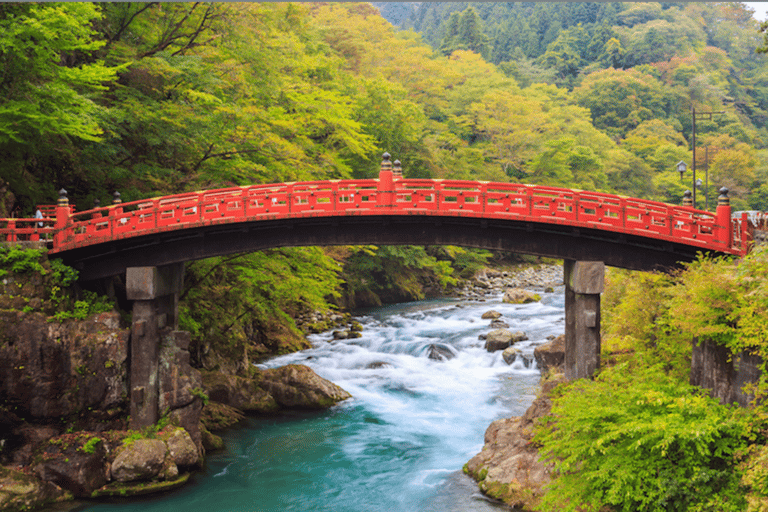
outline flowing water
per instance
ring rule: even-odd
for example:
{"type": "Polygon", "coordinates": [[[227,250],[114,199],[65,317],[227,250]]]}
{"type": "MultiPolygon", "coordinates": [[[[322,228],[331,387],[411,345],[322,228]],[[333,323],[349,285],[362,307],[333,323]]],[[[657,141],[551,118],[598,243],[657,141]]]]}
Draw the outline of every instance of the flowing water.
{"type": "Polygon", "coordinates": [[[540,303],[521,305],[502,304],[500,296],[485,302],[438,300],[390,306],[368,311],[358,318],[365,328],[360,339],[333,341],[330,333],[312,336],[313,349],[269,360],[263,367],[273,367],[293,363],[305,364],[352,394],[353,398],[324,412],[297,413],[277,418],[248,419],[242,427],[224,433],[226,452],[208,456],[205,470],[194,476],[187,487],[164,495],[127,503],[87,505],[79,510],[91,512],[215,511],[230,512],[326,511],[339,512],[476,512],[497,511],[505,508],[482,497],[473,480],[462,474],[461,467],[482,448],[484,431],[494,419],[523,414],[535,396],[540,371],[519,359],[511,366],[504,362],[500,352],[488,353],[478,336],[491,330],[482,313],[492,308],[500,312],[512,331],[524,330],[530,339],[517,345],[530,360],[535,346],[564,331],[564,300],[561,288],[554,293],[545,293],[540,303]],[[453,357],[445,361],[428,358],[430,345],[448,350],[453,357]]]}

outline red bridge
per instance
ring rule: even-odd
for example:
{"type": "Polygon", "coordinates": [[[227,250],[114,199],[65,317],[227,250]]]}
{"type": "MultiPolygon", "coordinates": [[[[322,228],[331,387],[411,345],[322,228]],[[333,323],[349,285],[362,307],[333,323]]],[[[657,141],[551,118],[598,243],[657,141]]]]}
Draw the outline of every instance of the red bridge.
{"type": "Polygon", "coordinates": [[[703,253],[746,255],[756,230],[746,213],[733,220],[726,190],[722,189],[715,214],[693,208],[607,194],[531,185],[448,180],[402,179],[386,157],[378,179],[301,182],[228,188],[121,203],[117,193],[115,204],[75,213],[63,190],[58,205],[41,212],[43,219],[1,219],[0,234],[9,242],[43,240],[54,254],[79,270],[81,281],[92,281],[124,274],[126,299],[132,302],[130,382],[131,426],[137,429],[154,423],[160,417],[157,378],[161,329],[176,328],[184,262],[213,256],[285,246],[382,244],[455,245],[495,249],[564,259],[565,309],[565,374],[568,379],[590,377],[600,366],[600,301],[604,280],[604,265],[643,270],[674,267],[703,253]]]}
{"type": "Polygon", "coordinates": [[[571,260],[602,261],[611,266],[643,270],[672,267],[695,258],[698,252],[743,255],[750,249],[753,230],[746,214],[732,220],[727,191],[723,189],[715,215],[695,208],[608,194],[535,185],[455,180],[401,179],[386,158],[378,179],[316,181],[245,186],[181,194],[123,203],[117,198],[114,205],[74,213],[63,190],[57,206],[43,219],[2,219],[0,234],[10,241],[49,239],[50,252],[79,269],[82,280],[90,280],[121,274],[129,266],[157,266],[237,252],[258,250],[278,246],[383,244],[456,245],[503,250],[571,260]]]}

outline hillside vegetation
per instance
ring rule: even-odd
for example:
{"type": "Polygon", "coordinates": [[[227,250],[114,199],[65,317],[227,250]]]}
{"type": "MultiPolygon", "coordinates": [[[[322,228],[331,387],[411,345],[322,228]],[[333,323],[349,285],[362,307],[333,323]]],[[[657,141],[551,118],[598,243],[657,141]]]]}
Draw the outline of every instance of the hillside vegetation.
{"type": "MultiPolygon", "coordinates": [[[[405,176],[519,182],[610,192],[677,203],[692,185],[694,108],[696,116],[696,166],[710,177],[697,206],[726,185],[735,209],[768,208],[768,62],[761,28],[743,4],[731,2],[649,3],[512,2],[508,3],[0,3],[0,216],[31,216],[37,203],[54,203],[62,187],[80,210],[109,203],[117,190],[125,201],[202,189],[285,181],[376,177],[385,150],[402,162],[405,176]],[[682,159],[690,169],[681,179],[674,167],[682,159]]],[[[716,510],[765,510],[768,492],[763,408],[744,412],[719,406],[686,385],[692,337],[707,337],[732,349],[765,352],[765,252],[743,263],[702,260],[678,276],[613,274],[606,298],[606,370],[595,380],[576,383],[556,401],[552,423],[543,426],[538,439],[561,473],[546,503],[553,510],[716,510]]],[[[452,247],[346,247],[330,249],[287,248],[193,262],[187,266],[181,324],[192,333],[197,365],[217,364],[210,354],[235,359],[299,349],[305,343],[293,319],[307,311],[422,298],[428,289],[445,289],[500,255],[452,247]]]]}

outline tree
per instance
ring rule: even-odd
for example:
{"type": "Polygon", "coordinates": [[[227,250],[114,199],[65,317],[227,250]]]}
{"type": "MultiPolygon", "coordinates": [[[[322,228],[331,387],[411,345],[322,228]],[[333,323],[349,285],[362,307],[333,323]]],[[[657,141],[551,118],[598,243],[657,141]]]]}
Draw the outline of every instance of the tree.
{"type": "Polygon", "coordinates": [[[0,5],[0,150],[4,156],[0,162],[0,177],[11,185],[23,209],[30,211],[34,203],[53,199],[65,180],[61,174],[62,170],[73,167],[73,161],[83,145],[101,140],[104,133],[104,119],[108,111],[103,102],[104,94],[115,79],[118,68],[109,66],[98,60],[98,52],[104,46],[91,25],[102,17],[99,7],[91,3],[27,3],[0,5]]]}
{"type": "Polygon", "coordinates": [[[591,111],[595,126],[614,136],[622,136],[644,121],[656,118],[665,119],[673,113],[674,95],[672,91],[667,89],[655,78],[632,69],[628,70],[607,69],[587,75],[579,86],[573,90],[574,100],[591,111]]]}

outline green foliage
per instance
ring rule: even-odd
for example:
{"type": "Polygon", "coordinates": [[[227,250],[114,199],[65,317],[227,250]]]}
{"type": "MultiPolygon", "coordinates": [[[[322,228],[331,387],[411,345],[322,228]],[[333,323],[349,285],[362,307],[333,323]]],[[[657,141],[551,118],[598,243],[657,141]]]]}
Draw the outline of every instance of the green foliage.
{"type": "Polygon", "coordinates": [[[52,273],[52,279],[61,287],[66,288],[73,285],[78,280],[78,271],[75,269],[64,264],[62,260],[57,258],[57,259],[50,260],[50,264],[52,273]]]}
{"type": "Polygon", "coordinates": [[[99,437],[92,437],[77,450],[79,450],[85,453],[91,454],[95,453],[96,448],[99,444],[103,443],[103,439],[99,437]]]}
{"type": "Polygon", "coordinates": [[[721,406],[715,401],[655,367],[635,368],[624,364],[604,370],[595,381],[580,380],[573,383],[554,399],[550,422],[540,426],[536,437],[546,458],[554,462],[557,475],[544,500],[545,510],[572,511],[599,511],[606,505],[622,511],[674,511],[699,510],[742,511],[746,502],[737,465],[737,456],[753,436],[749,414],[742,410],[721,406]]]}
{"type": "Polygon", "coordinates": [[[21,273],[37,273],[44,276],[47,272],[42,263],[45,259],[46,251],[41,249],[25,249],[18,246],[9,246],[5,245],[0,247],[0,271],[4,276],[6,272],[21,273]]]}
{"type": "Polygon", "coordinates": [[[424,299],[426,286],[441,289],[457,284],[450,262],[430,255],[423,246],[364,246],[355,249],[354,253],[345,261],[344,276],[351,305],[371,305],[390,302],[424,299]]]}
{"type": "MultiPolygon", "coordinates": [[[[82,300],[75,300],[71,309],[58,311],[53,315],[52,319],[58,322],[62,322],[68,319],[83,320],[92,315],[110,311],[114,309],[114,305],[108,297],[99,295],[93,292],[86,290],[81,290],[82,300]]],[[[57,293],[60,290],[56,288],[57,293]]]]}
{"type": "Polygon", "coordinates": [[[180,326],[191,332],[199,351],[207,350],[212,347],[220,353],[241,357],[258,346],[275,353],[298,348],[304,344],[288,313],[297,314],[306,311],[330,309],[329,299],[338,295],[340,266],[318,248],[285,248],[252,253],[214,258],[192,262],[186,266],[185,288],[180,305],[180,326]]]}
{"type": "Polygon", "coordinates": [[[607,275],[607,286],[601,302],[601,311],[604,353],[609,356],[620,359],[630,357],[644,361],[648,364],[662,364],[667,372],[687,381],[690,370],[691,352],[690,333],[685,332],[676,325],[676,315],[670,308],[675,294],[679,289],[677,279],[665,273],[636,272],[612,268],[607,275]]]}
{"type": "Polygon", "coordinates": [[[207,405],[209,401],[209,397],[208,396],[202,388],[196,387],[191,390],[191,392],[192,396],[200,398],[203,403],[203,405],[207,405]]]}

